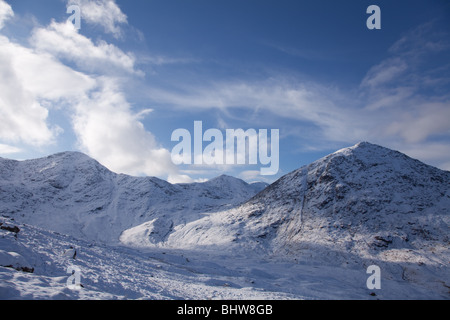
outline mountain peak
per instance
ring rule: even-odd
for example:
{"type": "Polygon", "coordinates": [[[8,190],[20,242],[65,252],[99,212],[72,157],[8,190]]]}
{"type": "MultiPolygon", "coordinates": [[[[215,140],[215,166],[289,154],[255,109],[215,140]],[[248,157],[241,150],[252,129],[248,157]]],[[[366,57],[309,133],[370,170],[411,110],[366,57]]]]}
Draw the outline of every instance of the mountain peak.
{"type": "Polygon", "coordinates": [[[248,186],[248,183],[241,179],[231,176],[224,174],[203,183],[206,186],[218,187],[223,188],[225,187],[230,188],[244,187],[248,186]]]}
{"type": "Polygon", "coordinates": [[[59,159],[64,161],[66,160],[79,162],[90,161],[97,162],[97,161],[86,154],[81,152],[75,151],[63,151],[65,152],[60,152],[46,157],[42,159],[53,159],[51,160],[59,159]]]}
{"type": "Polygon", "coordinates": [[[244,181],[240,179],[229,175],[223,174],[219,176],[210,180],[211,181],[244,181]]]}
{"type": "Polygon", "coordinates": [[[359,148],[376,147],[382,147],[380,146],[366,141],[362,141],[358,143],[353,147],[355,148],[359,148]]]}
{"type": "Polygon", "coordinates": [[[363,169],[370,167],[381,166],[383,165],[392,169],[397,172],[402,171],[415,170],[423,170],[427,171],[437,169],[418,160],[410,157],[405,154],[395,150],[385,147],[367,142],[360,142],[353,146],[341,149],[312,163],[308,166],[315,166],[325,162],[332,166],[334,163],[343,169],[343,162],[347,163],[346,169],[354,169],[358,168],[363,169]]]}
{"type": "Polygon", "coordinates": [[[393,151],[385,147],[368,142],[364,141],[362,141],[352,146],[343,148],[329,155],[330,156],[338,154],[345,154],[343,155],[351,154],[356,151],[365,151],[365,152],[386,150],[393,151]]]}
{"type": "Polygon", "coordinates": [[[333,258],[333,263],[348,263],[359,257],[388,262],[396,259],[415,260],[410,251],[421,252],[425,261],[427,247],[445,248],[448,243],[448,220],[450,201],[450,173],[438,169],[408,157],[402,153],[363,141],[352,147],[341,150],[284,176],[251,199],[236,208],[207,217],[179,230],[178,244],[182,246],[189,240],[183,237],[187,234],[196,246],[216,245],[212,238],[230,248],[274,253],[322,261],[333,258]]]}

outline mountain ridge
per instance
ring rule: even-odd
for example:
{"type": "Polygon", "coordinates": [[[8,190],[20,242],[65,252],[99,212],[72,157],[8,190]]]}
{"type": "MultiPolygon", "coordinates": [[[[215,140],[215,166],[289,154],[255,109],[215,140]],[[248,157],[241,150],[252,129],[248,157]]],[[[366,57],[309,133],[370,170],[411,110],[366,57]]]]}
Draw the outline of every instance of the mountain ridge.
{"type": "MultiPolygon", "coordinates": [[[[364,288],[367,266],[374,265],[381,267],[383,288],[389,288],[376,294],[384,297],[433,297],[448,299],[450,272],[448,267],[450,240],[448,236],[450,199],[450,173],[433,167],[393,150],[365,142],[342,149],[287,174],[258,193],[241,180],[224,175],[205,183],[173,184],[153,177],[134,177],[113,173],[82,153],[63,153],[25,162],[0,159],[0,222],[5,229],[0,230],[0,262],[45,274],[46,270],[60,280],[61,266],[70,263],[47,247],[48,240],[56,247],[74,242],[81,246],[80,261],[89,271],[89,287],[124,294],[96,279],[106,270],[117,280],[132,286],[132,295],[141,296],[140,271],[151,274],[163,264],[167,270],[178,270],[173,274],[159,273],[163,278],[154,280],[167,286],[165,278],[187,281],[204,281],[203,290],[223,292],[232,274],[241,275],[230,279],[248,287],[250,281],[275,292],[295,292],[296,296],[329,297],[329,286],[349,297],[368,295],[364,288]],[[130,275],[122,270],[128,263],[131,256],[137,273],[130,275]],[[115,268],[110,268],[105,256],[111,257],[110,251],[114,252],[115,268]],[[186,258],[187,253],[197,259],[196,265],[186,258]],[[149,254],[155,258],[147,268],[149,254]],[[217,281],[218,273],[228,281],[217,281]],[[280,290],[280,283],[288,287],[280,290]]],[[[18,292],[15,283],[7,280],[9,291],[15,294],[30,286],[16,277],[22,286],[18,292]]],[[[169,296],[177,295],[183,285],[178,285],[167,292],[169,296]]],[[[198,297],[198,287],[194,284],[187,295],[198,297]]],[[[0,267],[0,278],[7,279],[11,274],[0,267]]],[[[144,296],[158,296],[152,286],[144,296]]],[[[252,291],[245,291],[232,291],[244,297],[252,291]]],[[[46,283],[47,279],[39,278],[40,283],[46,283]]]]}
{"type": "Polygon", "coordinates": [[[41,158],[21,161],[0,159],[0,214],[7,217],[14,217],[18,220],[74,236],[111,243],[117,242],[122,231],[153,219],[174,219],[179,223],[192,220],[205,212],[210,212],[222,207],[236,205],[261,190],[237,178],[228,177],[222,184],[222,188],[211,188],[212,182],[185,184],[173,184],[155,177],[134,177],[123,174],[117,174],[109,170],[97,161],[80,152],[63,152],[41,158]],[[179,214],[183,209],[185,214],[179,214]],[[97,228],[101,229],[102,233],[98,232],[97,228]]]}
{"type": "MultiPolygon", "coordinates": [[[[366,142],[361,142],[353,146],[339,150],[287,174],[263,189],[261,185],[256,186],[234,177],[223,175],[202,183],[182,184],[172,184],[156,177],[136,177],[113,173],[95,160],[80,152],[64,152],[33,160],[17,161],[0,158],[0,190],[4,191],[0,206],[0,213],[6,215],[21,212],[23,216],[32,214],[22,213],[28,209],[53,211],[45,205],[52,201],[54,209],[63,211],[70,210],[73,201],[77,212],[76,224],[62,229],[54,225],[59,233],[79,228],[84,218],[98,220],[113,226],[116,231],[101,240],[116,241],[124,231],[146,224],[145,234],[154,227],[149,221],[155,221],[164,231],[166,243],[155,238],[155,243],[167,245],[175,228],[181,230],[191,223],[195,223],[215,212],[230,209],[238,205],[238,210],[251,212],[242,216],[239,220],[264,216],[272,223],[263,228],[277,229],[281,223],[291,238],[298,238],[299,230],[305,227],[304,219],[313,209],[304,211],[305,203],[312,203],[317,217],[333,207],[336,212],[334,225],[343,219],[340,211],[367,212],[368,208],[393,214],[391,210],[382,207],[395,202],[401,206],[394,209],[406,213],[411,210],[422,211],[434,203],[439,203],[439,196],[434,199],[423,196],[427,194],[426,186],[433,186],[433,194],[439,194],[444,201],[448,201],[450,173],[425,164],[396,151],[366,142]],[[422,191],[407,195],[409,201],[414,201],[414,208],[404,200],[392,198],[402,188],[414,188],[422,191]],[[8,180],[16,196],[12,196],[6,187],[8,180]],[[279,221],[285,219],[293,221],[289,227],[279,221]],[[271,212],[272,207],[279,213],[262,215],[262,211],[271,212]],[[350,190],[359,190],[357,195],[348,195],[350,190]],[[190,213],[185,215],[175,214],[184,210],[190,213]],[[38,196],[43,189],[49,191],[44,195],[38,196]],[[441,183],[444,188],[436,188],[441,183]],[[173,200],[182,197],[181,201],[173,200]],[[123,211],[127,214],[117,214],[123,211]]],[[[91,227],[84,226],[82,230],[72,235],[85,236],[87,231],[95,234],[95,222],[91,227]]],[[[45,215],[40,219],[24,219],[44,227],[49,217],[45,215]]],[[[252,236],[256,239],[265,239],[274,235],[261,230],[252,236]]],[[[378,225],[372,228],[382,231],[378,225]]],[[[228,214],[221,213],[220,218],[228,214]]]]}

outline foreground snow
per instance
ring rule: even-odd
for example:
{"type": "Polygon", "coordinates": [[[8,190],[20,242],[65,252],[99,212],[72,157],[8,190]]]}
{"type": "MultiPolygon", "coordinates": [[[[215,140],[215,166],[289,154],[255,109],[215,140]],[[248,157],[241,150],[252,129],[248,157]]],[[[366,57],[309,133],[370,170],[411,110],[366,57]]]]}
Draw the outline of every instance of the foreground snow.
{"type": "MultiPolygon", "coordinates": [[[[443,285],[438,283],[427,286],[404,279],[387,278],[382,275],[382,290],[369,290],[366,286],[368,264],[350,266],[343,264],[318,265],[309,261],[297,261],[280,256],[234,255],[197,251],[185,251],[154,249],[141,250],[119,246],[99,245],[27,225],[18,225],[20,231],[17,235],[9,231],[0,230],[0,245],[2,252],[9,252],[21,257],[18,266],[34,268],[34,273],[19,271],[13,268],[0,267],[0,299],[201,299],[240,300],[333,299],[445,299],[449,296],[432,288],[443,285]],[[81,269],[81,283],[83,287],[79,290],[72,290],[67,285],[69,266],[75,266],[81,269]],[[73,260],[74,249],[77,256],[73,260]]],[[[3,218],[2,223],[11,225],[15,222],[3,218]]],[[[440,272],[446,273],[445,265],[440,272]]]]}

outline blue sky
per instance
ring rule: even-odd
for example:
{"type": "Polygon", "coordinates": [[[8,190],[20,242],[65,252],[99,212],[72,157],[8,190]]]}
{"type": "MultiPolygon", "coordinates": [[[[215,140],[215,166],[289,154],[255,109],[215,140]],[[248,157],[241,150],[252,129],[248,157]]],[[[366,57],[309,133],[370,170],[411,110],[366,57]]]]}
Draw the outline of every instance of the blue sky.
{"type": "Polygon", "coordinates": [[[3,124],[0,130],[0,157],[28,159],[68,150],[84,152],[114,171],[127,174],[156,176],[174,182],[202,181],[224,173],[252,181],[262,180],[269,182],[327,154],[362,141],[368,141],[401,151],[424,162],[446,170],[450,169],[450,4],[445,0],[397,1],[345,1],[167,0],[163,1],[79,0],[0,0],[0,118],[3,124]],[[171,141],[171,133],[180,127],[193,132],[194,121],[202,121],[204,128],[231,129],[280,129],[280,170],[276,176],[259,176],[260,165],[173,165],[169,154],[176,143],[171,141]],[[381,30],[368,30],[366,8],[373,3],[381,8],[381,30]],[[81,30],[76,30],[67,23],[66,9],[71,3],[81,7],[81,30]]]}

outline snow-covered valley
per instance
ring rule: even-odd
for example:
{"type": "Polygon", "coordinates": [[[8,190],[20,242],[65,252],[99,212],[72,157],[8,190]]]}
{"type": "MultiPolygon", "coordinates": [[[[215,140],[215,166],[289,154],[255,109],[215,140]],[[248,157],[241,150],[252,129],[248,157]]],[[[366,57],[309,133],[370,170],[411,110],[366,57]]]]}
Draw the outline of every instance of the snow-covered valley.
{"type": "Polygon", "coordinates": [[[41,159],[22,161],[0,159],[0,299],[341,299],[450,299],[449,244],[450,173],[424,164],[395,151],[367,143],[361,143],[350,148],[346,148],[288,174],[269,186],[248,184],[236,178],[223,176],[204,183],[173,185],[156,178],[140,178],[115,174],[81,153],[62,153],[41,159]],[[367,267],[378,265],[381,271],[381,289],[367,289],[367,267]],[[83,288],[74,291],[67,286],[70,265],[78,268],[83,288]]]}

